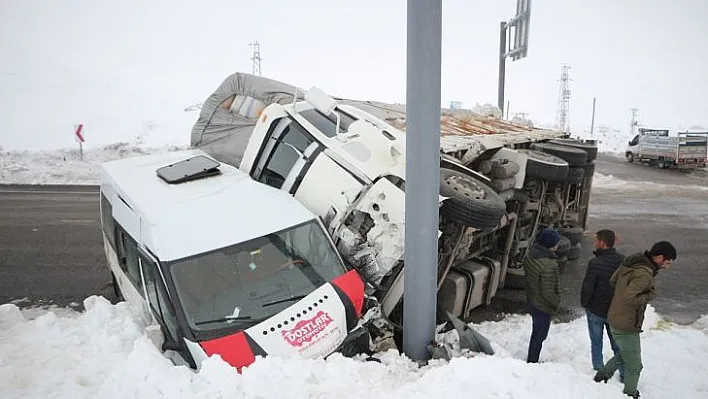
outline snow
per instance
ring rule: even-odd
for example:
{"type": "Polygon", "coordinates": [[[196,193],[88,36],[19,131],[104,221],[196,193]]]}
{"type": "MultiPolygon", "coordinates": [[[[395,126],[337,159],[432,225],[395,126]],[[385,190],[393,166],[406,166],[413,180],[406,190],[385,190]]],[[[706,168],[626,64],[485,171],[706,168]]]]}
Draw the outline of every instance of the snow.
{"type": "MultiPolygon", "coordinates": [[[[198,372],[173,364],[161,355],[142,332],[143,325],[124,301],[113,306],[103,297],[91,296],[84,301],[85,312],[56,308],[21,310],[13,303],[0,305],[0,393],[3,398],[37,397],[72,398],[102,397],[237,398],[247,397],[286,398],[334,397],[408,398],[468,396],[471,391],[478,397],[543,398],[621,398],[621,385],[616,378],[605,384],[593,383],[585,318],[562,324],[553,324],[542,352],[540,364],[526,364],[524,360],[531,327],[529,315],[512,315],[499,322],[486,322],[472,326],[490,338],[497,354],[493,356],[454,357],[449,363],[438,359],[421,368],[394,350],[377,355],[382,363],[346,358],[336,354],[327,359],[279,358],[260,358],[240,375],[218,357],[208,358],[198,372]]],[[[664,320],[649,306],[642,336],[644,368],[639,386],[643,397],[708,397],[708,315],[689,326],[675,325],[664,320]]],[[[457,344],[457,334],[453,331],[438,336],[439,341],[457,344]]],[[[605,355],[609,355],[609,345],[605,337],[605,355]]]]}
{"type": "Polygon", "coordinates": [[[680,192],[685,192],[686,190],[703,191],[708,192],[708,186],[692,185],[679,185],[653,182],[649,181],[629,181],[617,178],[612,175],[607,175],[596,172],[593,176],[593,189],[597,189],[607,191],[617,191],[626,192],[635,190],[650,191],[660,191],[665,193],[680,192]]]}
{"type": "Polygon", "coordinates": [[[93,149],[84,150],[83,161],[81,161],[79,149],[42,150],[38,151],[18,150],[4,151],[0,150],[0,183],[9,184],[62,184],[95,185],[99,184],[100,176],[99,163],[117,159],[166,151],[175,151],[186,148],[189,146],[163,145],[154,147],[146,145],[140,140],[130,142],[120,142],[93,149]]]}

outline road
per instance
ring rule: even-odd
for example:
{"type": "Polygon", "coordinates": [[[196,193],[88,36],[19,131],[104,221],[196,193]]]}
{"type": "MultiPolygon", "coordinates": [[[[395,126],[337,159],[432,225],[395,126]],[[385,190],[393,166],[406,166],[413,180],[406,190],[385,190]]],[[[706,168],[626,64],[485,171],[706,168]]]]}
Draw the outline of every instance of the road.
{"type": "MultiPolygon", "coordinates": [[[[598,159],[592,198],[591,215],[580,259],[568,265],[562,277],[564,318],[569,319],[581,314],[579,306],[579,289],[587,261],[592,255],[592,232],[602,228],[611,228],[620,234],[619,251],[629,253],[647,249],[653,242],[665,239],[673,242],[678,250],[678,259],[670,270],[661,273],[657,278],[658,298],[652,303],[660,313],[679,323],[689,323],[708,311],[708,269],[705,245],[708,240],[708,178],[626,163],[622,158],[604,155],[598,159]]],[[[27,298],[20,306],[54,303],[63,307],[73,303],[80,305],[87,296],[97,294],[112,297],[108,284],[110,276],[106,271],[101,239],[97,188],[86,186],[0,186],[0,303],[27,298]]],[[[523,291],[504,291],[492,306],[474,312],[473,320],[493,319],[507,312],[518,312],[523,310],[523,291]]]]}
{"type": "Polygon", "coordinates": [[[49,303],[66,306],[74,302],[80,305],[86,296],[108,292],[103,286],[110,281],[104,265],[104,258],[101,238],[97,187],[67,186],[0,186],[0,303],[27,298],[21,305],[33,305],[49,303]]]}
{"type": "MultiPolygon", "coordinates": [[[[591,212],[580,258],[574,262],[569,262],[561,279],[562,295],[562,308],[561,321],[579,317],[583,312],[579,305],[580,289],[587,262],[593,255],[593,232],[605,228],[614,230],[620,237],[617,249],[625,255],[646,250],[657,241],[668,240],[677,247],[678,258],[670,270],[662,271],[656,278],[658,296],[652,303],[658,312],[672,321],[682,324],[689,324],[708,311],[708,252],[704,244],[708,241],[708,177],[701,173],[692,174],[655,168],[637,164],[629,164],[621,157],[602,154],[596,161],[596,171],[591,198],[591,212]]],[[[493,306],[479,310],[472,318],[476,321],[501,318],[504,313],[515,313],[524,311],[524,291],[504,291],[493,306]]]]}

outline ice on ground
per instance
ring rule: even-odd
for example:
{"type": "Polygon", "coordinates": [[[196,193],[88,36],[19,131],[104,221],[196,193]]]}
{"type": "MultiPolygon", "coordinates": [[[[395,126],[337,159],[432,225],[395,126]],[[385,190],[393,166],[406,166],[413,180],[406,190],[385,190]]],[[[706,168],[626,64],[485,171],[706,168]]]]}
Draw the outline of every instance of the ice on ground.
{"type": "MultiPolygon", "coordinates": [[[[622,398],[621,385],[616,378],[605,384],[593,383],[586,323],[584,318],[562,324],[553,324],[542,352],[540,364],[526,364],[524,360],[532,322],[528,315],[514,315],[498,322],[487,322],[471,325],[492,340],[497,354],[493,356],[458,357],[449,362],[437,360],[422,368],[394,351],[378,354],[381,363],[367,362],[360,358],[351,359],[335,354],[327,360],[271,357],[259,359],[240,375],[218,357],[209,358],[198,373],[182,366],[175,366],[154,347],[142,332],[143,325],[123,302],[112,306],[104,297],[86,298],[84,313],[66,309],[60,314],[53,309],[23,311],[13,304],[0,305],[0,394],[3,398],[38,397],[67,398],[112,397],[179,398],[310,398],[314,397],[371,398],[487,397],[530,398],[622,398]]],[[[642,337],[644,370],[639,385],[643,397],[708,397],[708,315],[689,326],[679,326],[665,321],[649,307],[642,337]]],[[[457,333],[453,331],[438,336],[439,340],[457,345],[457,333]]],[[[605,337],[605,355],[609,357],[609,343],[605,337]]]]}

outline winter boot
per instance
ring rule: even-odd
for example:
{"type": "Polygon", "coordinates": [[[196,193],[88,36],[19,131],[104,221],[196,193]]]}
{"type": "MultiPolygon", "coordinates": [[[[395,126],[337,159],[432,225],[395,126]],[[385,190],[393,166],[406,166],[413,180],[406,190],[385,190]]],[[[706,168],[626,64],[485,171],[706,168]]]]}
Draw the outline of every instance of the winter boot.
{"type": "Polygon", "coordinates": [[[636,399],[640,398],[640,394],[638,390],[633,394],[626,394],[626,395],[635,399],[636,399]]]}
{"type": "Polygon", "coordinates": [[[603,370],[597,372],[593,379],[596,382],[602,382],[607,383],[610,378],[603,370]]]}

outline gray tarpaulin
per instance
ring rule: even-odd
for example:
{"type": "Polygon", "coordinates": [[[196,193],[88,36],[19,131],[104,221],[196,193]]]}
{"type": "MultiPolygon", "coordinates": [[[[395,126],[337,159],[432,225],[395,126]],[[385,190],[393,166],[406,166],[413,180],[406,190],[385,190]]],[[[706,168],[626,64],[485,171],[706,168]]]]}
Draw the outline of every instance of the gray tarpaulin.
{"type": "MultiPolygon", "coordinates": [[[[190,143],[191,147],[200,148],[218,160],[225,163],[238,167],[240,163],[257,118],[260,109],[273,103],[286,104],[292,102],[295,87],[285,83],[245,73],[234,73],[226,78],[216,90],[206,100],[202,106],[199,117],[192,129],[190,143]]],[[[301,89],[298,93],[298,99],[303,99],[304,93],[301,89]]]]}

